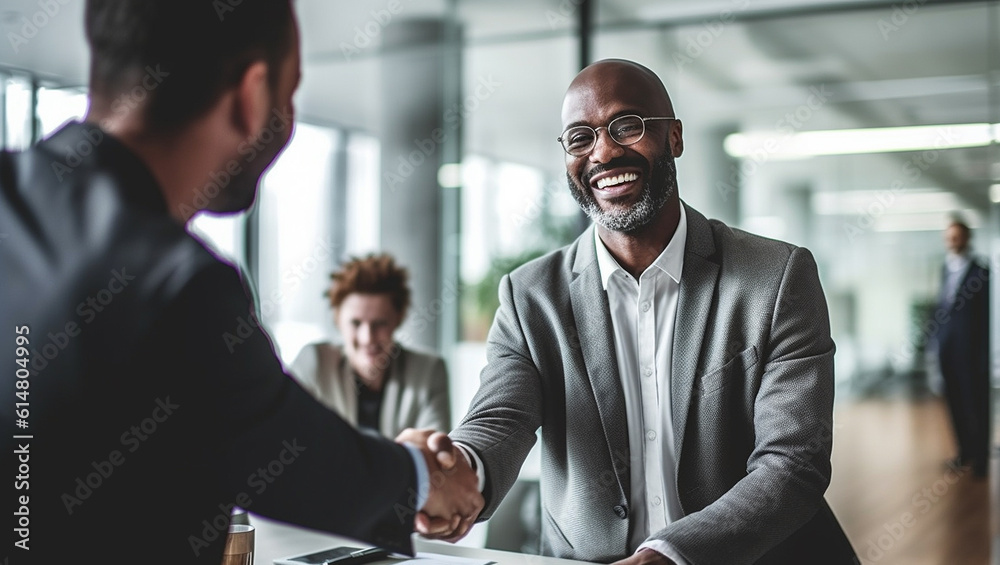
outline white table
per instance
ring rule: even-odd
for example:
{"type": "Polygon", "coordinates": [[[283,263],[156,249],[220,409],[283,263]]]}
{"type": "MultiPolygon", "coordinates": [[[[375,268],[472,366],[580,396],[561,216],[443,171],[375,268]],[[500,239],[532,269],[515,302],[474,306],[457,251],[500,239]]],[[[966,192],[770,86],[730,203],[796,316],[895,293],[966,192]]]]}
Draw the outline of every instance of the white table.
{"type": "MultiPolygon", "coordinates": [[[[363,546],[367,545],[349,539],[274,521],[254,514],[250,514],[250,522],[255,528],[255,565],[272,565],[274,559],[327,549],[340,545],[348,545],[363,546]]],[[[414,534],[414,543],[416,552],[425,552],[495,561],[499,565],[567,565],[580,564],[584,562],[495,550],[460,546],[424,539],[414,534]]]]}

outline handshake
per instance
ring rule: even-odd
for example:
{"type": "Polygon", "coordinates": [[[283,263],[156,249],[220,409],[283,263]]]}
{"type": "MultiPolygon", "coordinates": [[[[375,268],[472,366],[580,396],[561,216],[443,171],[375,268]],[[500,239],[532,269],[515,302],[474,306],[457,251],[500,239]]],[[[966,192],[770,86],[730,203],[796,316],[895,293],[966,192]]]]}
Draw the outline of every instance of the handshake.
{"type": "Polygon", "coordinates": [[[445,433],[427,429],[410,429],[402,431],[394,441],[415,446],[423,452],[429,473],[430,490],[426,503],[418,512],[415,519],[415,530],[426,538],[456,542],[468,533],[484,506],[484,500],[478,488],[478,477],[466,457],[445,433]]]}

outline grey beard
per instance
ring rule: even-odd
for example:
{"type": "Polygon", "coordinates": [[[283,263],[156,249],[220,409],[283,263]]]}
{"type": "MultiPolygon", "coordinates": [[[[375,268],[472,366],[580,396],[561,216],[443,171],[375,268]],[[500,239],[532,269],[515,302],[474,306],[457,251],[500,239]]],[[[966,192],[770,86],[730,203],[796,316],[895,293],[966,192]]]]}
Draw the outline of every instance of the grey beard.
{"type": "Polygon", "coordinates": [[[654,220],[672,195],[676,188],[676,167],[674,159],[668,153],[656,158],[650,173],[645,179],[638,201],[628,208],[606,210],[602,209],[588,187],[581,189],[567,173],[571,193],[584,212],[591,220],[609,230],[624,233],[633,233],[646,226],[654,220]],[[660,181],[659,186],[654,190],[653,181],[660,181]]]}

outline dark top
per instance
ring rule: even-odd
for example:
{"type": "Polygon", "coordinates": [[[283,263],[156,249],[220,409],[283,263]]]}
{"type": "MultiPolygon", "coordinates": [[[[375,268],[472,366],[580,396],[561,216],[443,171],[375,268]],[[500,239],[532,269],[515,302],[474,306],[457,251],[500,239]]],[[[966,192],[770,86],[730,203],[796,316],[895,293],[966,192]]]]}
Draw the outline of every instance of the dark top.
{"type": "Polygon", "coordinates": [[[406,552],[411,551],[412,499],[416,479],[412,459],[402,446],[355,430],[284,374],[266,333],[260,329],[235,269],[212,255],[169,216],[161,191],[148,168],[120,142],[91,125],[73,123],[24,153],[0,153],[0,271],[3,275],[0,327],[5,336],[0,358],[7,395],[2,405],[4,468],[8,469],[7,530],[15,536],[4,552],[14,562],[57,563],[67,558],[80,563],[219,563],[231,504],[255,513],[406,552]],[[29,529],[12,533],[15,496],[26,499],[29,529]],[[24,461],[25,479],[15,483],[12,473],[24,461]],[[25,406],[15,407],[15,390],[24,392],[25,406]],[[24,534],[31,553],[13,546],[24,534]],[[21,364],[30,367],[27,379],[17,378],[21,364]],[[14,349],[18,337],[27,338],[26,350],[14,349]]]}
{"type": "MultiPolygon", "coordinates": [[[[938,344],[941,361],[945,367],[966,378],[977,379],[983,387],[988,385],[989,363],[989,352],[990,308],[989,304],[990,274],[988,268],[973,259],[959,283],[954,296],[949,302],[941,298],[934,316],[937,331],[934,336],[938,344]]],[[[942,288],[947,280],[947,270],[942,269],[942,288]]]]}
{"type": "Polygon", "coordinates": [[[367,386],[355,375],[355,383],[358,393],[358,426],[368,429],[379,434],[382,401],[385,389],[384,386],[378,391],[374,391],[367,386]]]}

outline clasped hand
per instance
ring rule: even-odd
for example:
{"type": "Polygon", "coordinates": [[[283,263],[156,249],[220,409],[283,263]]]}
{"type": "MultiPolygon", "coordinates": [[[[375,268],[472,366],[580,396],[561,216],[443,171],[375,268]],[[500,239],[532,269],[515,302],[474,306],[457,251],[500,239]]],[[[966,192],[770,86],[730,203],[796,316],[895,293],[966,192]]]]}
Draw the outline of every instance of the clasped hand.
{"type": "Polygon", "coordinates": [[[478,488],[478,477],[464,456],[445,433],[427,429],[416,429],[408,428],[398,435],[395,442],[412,444],[423,452],[428,467],[430,482],[430,492],[424,507],[419,510],[415,519],[415,530],[425,537],[453,542],[458,541],[468,533],[484,506],[484,500],[478,488]]]}

